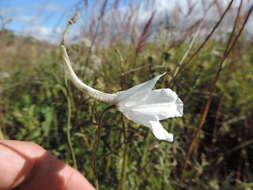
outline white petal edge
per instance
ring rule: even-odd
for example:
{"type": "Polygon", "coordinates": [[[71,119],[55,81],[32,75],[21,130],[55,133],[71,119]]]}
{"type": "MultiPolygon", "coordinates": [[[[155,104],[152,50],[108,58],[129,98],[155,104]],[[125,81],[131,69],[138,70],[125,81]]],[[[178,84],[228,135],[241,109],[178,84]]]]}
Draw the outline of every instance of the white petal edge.
{"type": "Polygon", "coordinates": [[[144,94],[150,92],[155,85],[158,80],[163,76],[167,73],[166,72],[162,74],[157,76],[150,80],[145,82],[132,87],[132,88],[122,91],[117,92],[117,102],[121,102],[127,99],[131,99],[137,95],[138,97],[138,94],[144,94]]]}

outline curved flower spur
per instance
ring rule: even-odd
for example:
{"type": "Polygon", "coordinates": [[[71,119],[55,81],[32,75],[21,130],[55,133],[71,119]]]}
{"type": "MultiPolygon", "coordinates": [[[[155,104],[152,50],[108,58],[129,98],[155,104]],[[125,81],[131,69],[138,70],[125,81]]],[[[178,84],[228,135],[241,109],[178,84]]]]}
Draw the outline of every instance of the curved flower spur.
{"type": "Polygon", "coordinates": [[[112,94],[104,93],[93,88],[85,84],[80,80],[72,69],[71,62],[67,53],[66,49],[64,45],[62,45],[63,55],[68,73],[68,77],[73,83],[77,88],[85,92],[92,97],[101,101],[115,105],[120,112],[126,117],[130,120],[139,124],[147,127],[151,129],[155,137],[160,140],[164,140],[169,142],[173,142],[173,134],[167,132],[163,127],[159,121],[162,120],[173,117],[181,117],[183,114],[183,103],[180,99],[175,92],[170,89],[160,89],[152,90],[156,83],[165,73],[157,76],[154,78],[148,81],[135,86],[127,90],[122,91],[112,94]]]}

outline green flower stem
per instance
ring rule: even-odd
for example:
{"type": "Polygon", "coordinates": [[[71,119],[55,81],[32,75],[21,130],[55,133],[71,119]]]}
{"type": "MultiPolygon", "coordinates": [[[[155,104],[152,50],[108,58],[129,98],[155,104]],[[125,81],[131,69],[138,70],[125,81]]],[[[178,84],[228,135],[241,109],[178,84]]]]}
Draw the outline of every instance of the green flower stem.
{"type": "Polygon", "coordinates": [[[5,140],[4,135],[2,131],[0,127],[0,140],[4,140],[4,138],[5,140]]]}
{"type": "Polygon", "coordinates": [[[124,142],[123,158],[122,166],[121,177],[120,190],[125,190],[126,188],[126,176],[127,172],[128,156],[128,146],[127,139],[126,128],[126,124],[124,118],[122,117],[123,134],[123,144],[124,142]]]}
{"type": "Polygon", "coordinates": [[[71,153],[72,161],[73,159],[73,164],[76,169],[78,169],[76,158],[73,147],[72,143],[71,138],[70,132],[72,127],[71,122],[71,116],[72,112],[71,107],[71,101],[69,96],[67,96],[68,111],[67,122],[67,137],[68,145],[71,153]]]}
{"type": "MultiPolygon", "coordinates": [[[[76,158],[73,147],[72,143],[71,138],[70,132],[72,128],[71,121],[71,116],[72,112],[71,107],[71,100],[69,95],[71,91],[70,91],[69,87],[68,90],[68,94],[65,90],[64,93],[67,99],[68,108],[67,123],[67,137],[68,145],[71,153],[72,161],[73,159],[73,164],[76,169],[78,169],[76,158]]],[[[78,12],[76,12],[73,16],[68,22],[66,26],[63,31],[61,43],[63,45],[65,45],[65,37],[70,29],[71,26],[76,23],[76,22],[80,16],[80,13],[78,12]]],[[[67,87],[68,87],[67,80],[65,76],[65,83],[67,87]]]]}
{"type": "Polygon", "coordinates": [[[145,136],[144,143],[144,147],[143,154],[141,160],[141,165],[140,163],[141,169],[142,170],[145,165],[145,164],[147,161],[148,151],[149,145],[150,131],[146,131],[147,134],[145,136]]]}
{"type": "Polygon", "coordinates": [[[99,190],[99,183],[97,171],[96,166],[97,168],[96,153],[97,153],[100,141],[101,132],[103,120],[103,118],[107,110],[108,111],[110,109],[115,108],[115,105],[111,105],[104,109],[99,118],[99,120],[97,132],[97,136],[96,141],[95,141],[93,150],[92,155],[92,165],[94,178],[96,190],[99,190]]]}

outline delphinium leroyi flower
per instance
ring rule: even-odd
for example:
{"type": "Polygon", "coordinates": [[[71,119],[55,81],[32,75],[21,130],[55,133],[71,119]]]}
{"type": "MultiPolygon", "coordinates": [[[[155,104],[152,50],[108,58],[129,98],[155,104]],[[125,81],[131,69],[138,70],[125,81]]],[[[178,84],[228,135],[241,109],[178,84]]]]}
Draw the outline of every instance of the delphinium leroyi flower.
{"type": "Polygon", "coordinates": [[[173,134],[167,132],[163,127],[159,121],[174,117],[181,117],[183,114],[183,103],[180,99],[175,92],[168,88],[162,89],[157,89],[153,90],[154,87],[159,78],[165,75],[165,73],[157,76],[150,80],[135,86],[127,90],[117,92],[113,94],[110,94],[99,91],[87,85],[80,80],[75,73],[72,67],[72,64],[68,55],[66,49],[64,45],[62,45],[63,56],[65,61],[68,77],[77,88],[83,91],[92,97],[96,99],[116,106],[116,107],[125,117],[134,122],[147,127],[150,128],[156,138],[160,140],[164,140],[169,142],[173,142],[173,134]]]}

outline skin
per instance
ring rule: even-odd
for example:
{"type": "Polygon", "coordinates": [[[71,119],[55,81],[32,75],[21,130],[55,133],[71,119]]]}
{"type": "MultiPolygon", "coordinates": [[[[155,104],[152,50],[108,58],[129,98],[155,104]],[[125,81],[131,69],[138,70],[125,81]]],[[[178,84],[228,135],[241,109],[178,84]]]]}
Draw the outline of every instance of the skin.
{"type": "Polygon", "coordinates": [[[46,190],[95,190],[95,188],[77,171],[68,165],[59,160],[54,156],[50,153],[35,143],[29,142],[6,140],[0,140],[0,190],[46,190]]]}

